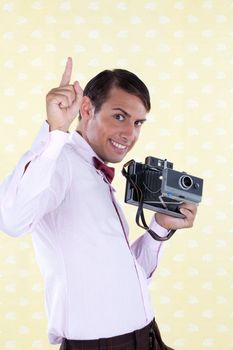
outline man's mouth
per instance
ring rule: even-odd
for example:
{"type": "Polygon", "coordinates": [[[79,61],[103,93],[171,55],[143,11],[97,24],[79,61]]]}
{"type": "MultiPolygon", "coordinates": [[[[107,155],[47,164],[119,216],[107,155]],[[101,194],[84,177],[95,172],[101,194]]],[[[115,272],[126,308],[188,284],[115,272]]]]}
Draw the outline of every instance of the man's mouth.
{"type": "Polygon", "coordinates": [[[124,150],[128,147],[125,145],[123,145],[119,143],[112,140],[110,140],[113,146],[120,150],[124,150]]]}

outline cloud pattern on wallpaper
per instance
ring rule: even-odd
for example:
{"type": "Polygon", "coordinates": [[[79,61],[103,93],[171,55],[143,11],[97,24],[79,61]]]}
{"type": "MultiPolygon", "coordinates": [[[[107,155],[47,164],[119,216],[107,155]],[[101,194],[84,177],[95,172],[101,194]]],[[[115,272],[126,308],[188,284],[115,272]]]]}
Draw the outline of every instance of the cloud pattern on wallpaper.
{"type": "MultiPolygon", "coordinates": [[[[0,130],[1,180],[8,174],[22,153],[27,150],[45,117],[45,93],[58,84],[67,56],[73,56],[75,65],[73,77],[83,85],[95,74],[106,68],[122,67],[134,71],[145,81],[151,92],[152,110],[142,131],[143,135],[131,156],[142,162],[147,155],[167,158],[175,164],[178,171],[186,170],[205,179],[203,199],[195,226],[190,230],[178,232],[166,245],[163,258],[149,288],[157,319],[166,342],[177,349],[196,349],[227,350],[233,349],[232,328],[233,317],[232,296],[233,285],[232,274],[232,238],[233,230],[232,219],[233,195],[232,184],[233,76],[233,30],[233,2],[228,0],[166,1],[74,1],[33,1],[14,0],[0,2],[1,73],[0,88],[1,107],[0,130]]],[[[43,283],[35,261],[30,236],[12,239],[1,233],[0,256],[0,349],[55,349],[48,342],[46,334],[46,319],[43,302],[43,283]]],[[[114,183],[129,220],[133,240],[141,232],[134,222],[136,209],[123,204],[124,182],[120,173],[121,166],[117,166],[118,173],[114,183]]]]}

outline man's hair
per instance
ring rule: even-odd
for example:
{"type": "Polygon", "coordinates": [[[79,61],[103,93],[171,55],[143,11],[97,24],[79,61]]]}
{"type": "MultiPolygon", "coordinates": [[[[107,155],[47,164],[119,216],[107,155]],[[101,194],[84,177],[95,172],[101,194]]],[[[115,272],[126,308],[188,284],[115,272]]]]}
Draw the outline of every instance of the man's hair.
{"type": "Polygon", "coordinates": [[[111,89],[115,87],[123,90],[126,92],[136,96],[140,99],[145,107],[146,111],[149,112],[151,107],[149,91],[145,84],[133,73],[129,71],[122,69],[115,69],[113,70],[105,70],[101,72],[94,77],[89,81],[85,87],[83,92],[83,96],[88,96],[90,99],[95,109],[95,113],[99,111],[102,105],[107,99],[110,93],[111,89]]]}

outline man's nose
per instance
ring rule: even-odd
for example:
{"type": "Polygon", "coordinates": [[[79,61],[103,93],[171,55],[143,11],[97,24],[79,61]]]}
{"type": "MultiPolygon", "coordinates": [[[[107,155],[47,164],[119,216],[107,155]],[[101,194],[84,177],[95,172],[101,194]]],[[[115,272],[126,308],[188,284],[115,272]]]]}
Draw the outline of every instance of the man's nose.
{"type": "Polygon", "coordinates": [[[129,123],[126,125],[124,125],[124,127],[121,132],[121,136],[127,140],[131,141],[135,136],[135,128],[134,124],[129,123]]]}

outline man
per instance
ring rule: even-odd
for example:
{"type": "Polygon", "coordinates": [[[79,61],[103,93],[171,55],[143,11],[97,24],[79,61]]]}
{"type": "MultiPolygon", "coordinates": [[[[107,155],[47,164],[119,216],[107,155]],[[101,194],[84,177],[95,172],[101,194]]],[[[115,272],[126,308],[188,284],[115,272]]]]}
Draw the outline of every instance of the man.
{"type": "MultiPolygon", "coordinates": [[[[1,210],[0,221],[0,228],[14,237],[31,231],[37,260],[45,280],[45,294],[48,317],[48,330],[50,342],[54,344],[62,343],[60,349],[66,350],[87,349],[147,350],[151,349],[162,350],[169,349],[162,341],[156,324],[154,320],[147,289],[147,283],[156,268],[162,243],[154,240],[147,232],[143,235],[130,247],[128,239],[128,228],[123,214],[115,198],[114,190],[111,184],[113,169],[107,167],[106,162],[117,163],[122,160],[138,139],[142,125],[146,120],[146,115],[150,108],[150,100],[148,90],[142,81],[134,74],[124,70],[105,71],[100,73],[88,83],[83,93],[77,81],[70,85],[73,61],[69,58],[59,87],[51,90],[47,96],[47,122],[42,128],[30,151],[25,154],[10,177],[2,185],[0,191],[1,210]],[[80,121],[77,130],[69,135],[68,131],[70,125],[79,112],[80,121]]],[[[177,229],[192,226],[196,213],[196,206],[184,202],[179,209],[185,216],[184,220],[156,213],[149,227],[161,236],[167,235],[168,229],[177,229]]]]}

